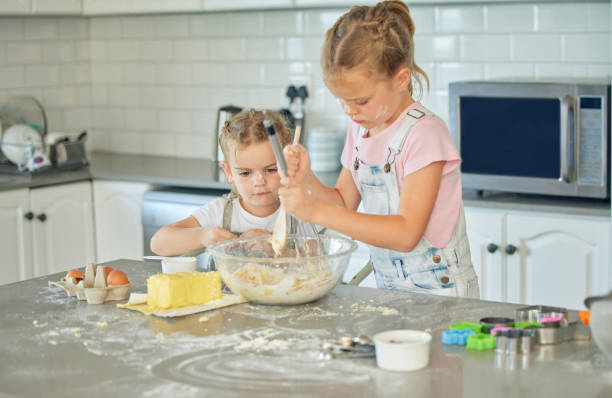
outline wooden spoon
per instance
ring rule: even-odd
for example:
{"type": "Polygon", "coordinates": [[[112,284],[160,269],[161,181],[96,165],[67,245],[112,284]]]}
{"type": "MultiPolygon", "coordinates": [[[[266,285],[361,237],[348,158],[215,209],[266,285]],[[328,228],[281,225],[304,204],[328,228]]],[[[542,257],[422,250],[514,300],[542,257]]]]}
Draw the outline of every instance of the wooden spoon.
{"type": "MultiPolygon", "coordinates": [[[[288,230],[288,215],[287,215],[283,205],[280,205],[279,213],[274,226],[272,237],[270,241],[273,249],[277,257],[282,252],[285,247],[287,242],[288,230]]],[[[301,131],[301,127],[299,124],[296,128],[294,135],[293,142],[294,145],[300,142],[299,141],[301,131]]]]}

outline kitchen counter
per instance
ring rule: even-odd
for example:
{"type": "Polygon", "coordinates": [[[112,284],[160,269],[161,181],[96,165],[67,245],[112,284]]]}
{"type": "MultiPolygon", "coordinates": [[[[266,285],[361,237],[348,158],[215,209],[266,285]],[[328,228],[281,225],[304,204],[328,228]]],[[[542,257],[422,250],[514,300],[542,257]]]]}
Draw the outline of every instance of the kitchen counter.
{"type": "MultiPolygon", "coordinates": [[[[443,346],[440,342],[441,332],[451,323],[463,320],[477,321],[483,316],[513,316],[517,305],[466,299],[458,299],[338,285],[327,297],[311,304],[296,306],[271,306],[243,304],[175,319],[159,318],[117,308],[113,302],[100,305],[90,305],[67,296],[60,289],[47,287],[47,281],[58,281],[62,275],[56,274],[0,287],[0,359],[0,392],[8,395],[58,397],[165,396],[282,397],[295,396],[340,397],[515,397],[607,397],[612,396],[612,364],[591,341],[568,342],[552,346],[537,346],[530,355],[505,356],[492,352],[473,352],[457,346],[443,346]],[[319,344],[346,335],[374,334],[381,331],[398,328],[430,329],[433,335],[429,367],[415,372],[401,373],[380,370],[372,358],[319,360],[319,344]]],[[[145,291],[145,277],[160,271],[159,263],[119,260],[107,264],[127,272],[132,284],[132,292],[145,291]]]]}
{"type": "MultiPolygon", "coordinates": [[[[26,187],[28,188],[93,179],[137,182],[160,186],[211,189],[229,189],[230,187],[218,163],[210,160],[201,159],[125,154],[105,152],[92,152],[90,156],[90,166],[76,171],[63,171],[53,170],[30,174],[0,174],[0,191],[26,187]]],[[[475,191],[465,190],[464,195],[464,205],[491,208],[500,208],[521,211],[535,211],[603,217],[610,218],[610,200],[581,199],[499,193],[494,193],[478,196],[475,191]]],[[[329,186],[334,186],[339,172],[322,172],[317,174],[323,183],[329,186]]]]}

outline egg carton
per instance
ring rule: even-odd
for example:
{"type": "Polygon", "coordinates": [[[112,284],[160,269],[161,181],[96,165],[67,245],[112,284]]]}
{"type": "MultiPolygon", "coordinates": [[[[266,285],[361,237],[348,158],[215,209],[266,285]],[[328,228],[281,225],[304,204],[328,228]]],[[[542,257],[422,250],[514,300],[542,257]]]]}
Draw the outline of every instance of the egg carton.
{"type": "Polygon", "coordinates": [[[90,304],[102,304],[108,301],[124,300],[129,297],[130,287],[130,283],[112,286],[107,286],[106,279],[106,272],[103,266],[96,266],[91,263],[86,266],[85,273],[85,278],[81,280],[74,278],[63,278],[59,282],[48,281],[49,286],[57,286],[65,290],[68,296],[76,297],[80,300],[85,300],[90,304]]]}

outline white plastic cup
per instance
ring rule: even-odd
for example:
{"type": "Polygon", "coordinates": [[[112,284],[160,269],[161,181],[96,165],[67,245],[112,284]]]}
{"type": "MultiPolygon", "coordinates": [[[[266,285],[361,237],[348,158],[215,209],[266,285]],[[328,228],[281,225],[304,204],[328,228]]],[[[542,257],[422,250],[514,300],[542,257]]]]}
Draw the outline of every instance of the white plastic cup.
{"type": "Polygon", "coordinates": [[[377,366],[383,369],[395,371],[412,371],[427,367],[429,360],[430,345],[432,337],[429,333],[415,330],[391,330],[379,333],[373,336],[373,340],[375,344],[377,366]]]}
{"type": "Polygon", "coordinates": [[[166,257],[161,260],[162,268],[162,272],[170,274],[170,273],[183,272],[192,272],[196,271],[197,265],[197,259],[194,257],[166,257]]]}

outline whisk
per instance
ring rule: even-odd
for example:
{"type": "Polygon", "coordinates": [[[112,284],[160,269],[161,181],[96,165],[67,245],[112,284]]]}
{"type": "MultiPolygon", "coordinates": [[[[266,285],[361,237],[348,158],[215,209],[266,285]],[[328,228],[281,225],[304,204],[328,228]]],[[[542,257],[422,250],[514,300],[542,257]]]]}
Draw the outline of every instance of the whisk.
{"type": "MultiPolygon", "coordinates": [[[[284,208],[281,203],[281,208],[273,230],[272,245],[277,256],[285,248],[287,241],[287,226],[290,220],[295,221],[290,219],[285,212],[284,208]]],[[[287,165],[286,160],[282,151],[282,147],[274,126],[273,122],[266,118],[262,121],[268,133],[268,137],[273,149],[279,167],[283,173],[287,174],[287,165]]],[[[319,255],[324,254],[324,247],[317,230],[315,226],[309,222],[304,222],[307,234],[316,235],[317,243],[317,250],[310,255],[319,255]]],[[[294,144],[298,143],[302,127],[298,125],[295,132],[293,142],[294,144]]]]}

